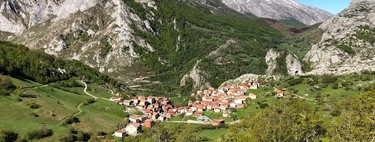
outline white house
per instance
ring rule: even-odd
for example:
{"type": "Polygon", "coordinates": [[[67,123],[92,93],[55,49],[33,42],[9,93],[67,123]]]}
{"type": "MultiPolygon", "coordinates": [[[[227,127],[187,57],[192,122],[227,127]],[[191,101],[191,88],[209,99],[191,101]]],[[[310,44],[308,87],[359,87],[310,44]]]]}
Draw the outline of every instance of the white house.
{"type": "Polygon", "coordinates": [[[128,125],[125,129],[126,132],[130,135],[135,135],[141,132],[141,124],[139,123],[131,123],[133,124],[128,124],[128,125]]]}
{"type": "Polygon", "coordinates": [[[243,100],[239,99],[235,99],[234,102],[236,104],[243,104],[243,100]]]}
{"type": "Polygon", "coordinates": [[[114,136],[117,137],[125,137],[126,135],[126,131],[122,129],[115,131],[114,136]]]}

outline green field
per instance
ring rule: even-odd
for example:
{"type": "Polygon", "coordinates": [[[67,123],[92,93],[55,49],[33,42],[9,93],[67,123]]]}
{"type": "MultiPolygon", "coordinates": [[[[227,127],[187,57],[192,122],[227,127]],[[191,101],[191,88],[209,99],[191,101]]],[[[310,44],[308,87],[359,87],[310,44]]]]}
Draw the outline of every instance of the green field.
{"type": "MultiPolygon", "coordinates": [[[[113,130],[117,129],[117,125],[122,123],[125,113],[122,112],[123,106],[115,104],[115,103],[99,99],[94,103],[91,104],[85,103],[89,100],[93,99],[82,92],[84,88],[80,87],[72,88],[63,88],[64,90],[53,87],[50,85],[42,85],[31,81],[12,78],[12,82],[19,88],[9,96],[0,96],[0,108],[3,108],[0,112],[0,130],[8,130],[13,131],[19,134],[21,138],[25,137],[29,132],[39,129],[42,125],[53,130],[53,136],[37,140],[40,141],[59,141],[60,138],[68,136],[70,129],[91,133],[102,131],[111,134],[113,130]],[[78,118],[80,122],[71,124],[66,124],[67,119],[72,117],[73,115],[78,118]],[[33,98],[21,97],[17,94],[25,94],[35,97],[33,98]],[[39,108],[32,109],[30,104],[36,104],[40,106],[39,108]]],[[[88,91],[94,95],[102,97],[109,98],[111,94],[107,91],[109,90],[94,84],[89,84],[90,89],[95,91],[88,91]]]]}

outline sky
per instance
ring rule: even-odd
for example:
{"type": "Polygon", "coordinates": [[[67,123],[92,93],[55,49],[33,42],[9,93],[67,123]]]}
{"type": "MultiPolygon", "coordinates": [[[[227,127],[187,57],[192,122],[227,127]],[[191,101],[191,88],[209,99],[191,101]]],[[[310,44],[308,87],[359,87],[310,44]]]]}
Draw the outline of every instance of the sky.
{"type": "Polygon", "coordinates": [[[351,0],[298,0],[298,2],[303,3],[301,4],[317,7],[324,10],[329,12],[333,14],[336,14],[340,12],[349,6],[351,0]]]}

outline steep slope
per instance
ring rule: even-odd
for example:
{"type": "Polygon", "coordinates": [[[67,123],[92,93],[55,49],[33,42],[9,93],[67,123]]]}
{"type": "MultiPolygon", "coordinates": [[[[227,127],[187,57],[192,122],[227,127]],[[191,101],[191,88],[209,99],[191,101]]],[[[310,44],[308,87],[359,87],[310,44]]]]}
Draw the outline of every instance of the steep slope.
{"type": "Polygon", "coordinates": [[[370,0],[353,0],[349,8],[348,8],[334,18],[324,23],[319,27],[325,31],[321,41],[313,46],[304,59],[306,62],[310,63],[313,70],[308,74],[345,74],[363,71],[375,71],[375,43],[374,39],[375,29],[375,2],[370,0]]]}
{"type": "MultiPolygon", "coordinates": [[[[34,1],[25,0],[19,1],[14,1],[9,0],[0,2],[1,6],[1,19],[3,19],[0,26],[2,31],[15,34],[4,38],[13,42],[23,44],[31,48],[44,50],[47,53],[68,59],[75,59],[80,60],[92,67],[99,68],[100,71],[112,74],[116,71],[124,71],[127,67],[132,66],[139,55],[134,52],[134,46],[137,46],[148,49],[151,53],[154,49],[145,41],[132,35],[134,26],[138,26],[141,30],[152,30],[147,28],[147,21],[143,21],[136,15],[131,13],[123,1],[119,0],[104,1],[96,0],[89,0],[79,1],[71,0],[49,1],[40,0],[34,1]]],[[[132,72],[125,74],[117,74],[116,77],[125,80],[132,72]]],[[[152,2],[146,1],[141,1],[150,5],[153,8],[152,2]]]]}
{"type": "Polygon", "coordinates": [[[311,25],[322,22],[332,17],[333,15],[327,12],[317,8],[300,4],[294,0],[222,0],[227,6],[237,11],[245,14],[248,13],[254,14],[256,16],[266,18],[274,19],[278,20],[295,19],[307,25],[311,25]]]}
{"type": "MultiPolygon", "coordinates": [[[[253,16],[247,16],[239,13],[225,6],[220,0],[192,0],[184,1],[162,0],[158,1],[146,0],[70,1],[72,0],[48,1],[41,0],[33,1],[26,0],[16,1],[7,0],[0,2],[2,6],[0,17],[7,20],[1,24],[4,28],[0,38],[17,43],[24,44],[33,49],[38,49],[61,58],[78,60],[126,83],[136,93],[172,95],[178,93],[187,94],[193,89],[199,89],[205,86],[211,86],[216,87],[226,80],[233,79],[243,74],[251,73],[258,74],[266,74],[267,64],[265,58],[269,50],[279,44],[282,37],[281,33],[267,25],[266,21],[253,16]],[[71,11],[62,14],[61,11],[71,11]],[[15,28],[5,28],[11,26],[15,28]]],[[[282,68],[286,72],[286,67],[282,68]]]]}

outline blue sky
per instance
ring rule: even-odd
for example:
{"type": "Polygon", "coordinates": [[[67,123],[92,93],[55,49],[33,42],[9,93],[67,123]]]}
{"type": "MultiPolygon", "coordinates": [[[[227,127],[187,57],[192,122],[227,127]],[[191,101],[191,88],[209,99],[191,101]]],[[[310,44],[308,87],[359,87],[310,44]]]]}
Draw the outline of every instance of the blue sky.
{"type": "Polygon", "coordinates": [[[336,14],[340,12],[349,6],[351,0],[296,0],[299,2],[305,5],[307,5],[317,7],[321,9],[325,10],[333,14],[336,14]]]}

